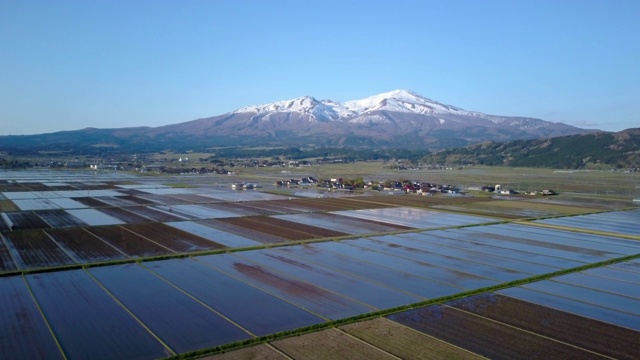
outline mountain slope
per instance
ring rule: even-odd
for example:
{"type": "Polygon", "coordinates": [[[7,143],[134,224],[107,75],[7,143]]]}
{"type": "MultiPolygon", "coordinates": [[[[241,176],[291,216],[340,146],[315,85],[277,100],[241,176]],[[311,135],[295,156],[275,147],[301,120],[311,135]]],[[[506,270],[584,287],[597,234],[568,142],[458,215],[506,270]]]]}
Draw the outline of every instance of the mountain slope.
{"type": "Polygon", "coordinates": [[[424,160],[430,163],[456,165],[469,164],[502,165],[528,167],[547,167],[571,169],[583,168],[590,165],[597,164],[620,168],[640,168],[640,128],[634,128],[615,133],[600,132],[588,134],[565,136],[545,139],[519,140],[504,143],[492,141],[462,148],[442,150],[428,155],[424,160]]]}
{"type": "Polygon", "coordinates": [[[126,149],[138,148],[148,150],[168,148],[179,149],[188,149],[235,145],[281,146],[286,145],[304,146],[311,144],[321,146],[337,146],[344,145],[439,149],[454,146],[462,146],[487,140],[504,141],[519,139],[527,139],[585,133],[589,131],[560,123],[554,123],[531,118],[489,115],[462,109],[434,101],[407,90],[396,90],[362,99],[344,102],[321,100],[308,96],[261,105],[244,107],[223,115],[152,128],[100,129],[88,129],[50,134],[16,137],[10,136],[0,137],[0,149],[34,147],[38,148],[89,147],[108,144],[126,149]]]}
{"type": "Polygon", "coordinates": [[[528,139],[582,133],[589,131],[567,125],[529,118],[486,115],[478,112],[466,111],[456,107],[442,104],[406,90],[397,90],[343,103],[331,100],[318,100],[309,96],[261,105],[244,107],[225,115],[159,128],[158,132],[171,129],[177,133],[187,133],[203,136],[225,135],[227,141],[233,139],[244,143],[250,136],[263,144],[274,143],[296,145],[312,144],[325,145],[359,145],[439,148],[464,145],[485,140],[497,140],[501,141],[524,138],[528,139]]]}

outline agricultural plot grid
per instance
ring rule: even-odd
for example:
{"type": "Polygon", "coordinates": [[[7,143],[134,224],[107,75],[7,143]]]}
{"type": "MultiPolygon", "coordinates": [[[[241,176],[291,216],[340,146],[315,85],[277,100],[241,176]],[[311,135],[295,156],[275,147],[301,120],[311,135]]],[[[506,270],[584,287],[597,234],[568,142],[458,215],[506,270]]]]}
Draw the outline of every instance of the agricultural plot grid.
{"type": "Polygon", "coordinates": [[[428,197],[355,195],[323,198],[287,196],[265,191],[240,191],[203,184],[173,188],[169,182],[116,173],[102,174],[0,173],[0,263],[0,348],[13,359],[43,358],[62,359],[108,358],[147,359],[208,354],[220,359],[337,357],[342,358],[419,359],[428,353],[437,358],[605,358],[634,359],[640,350],[640,209],[626,208],[593,211],[573,205],[561,206],[515,199],[507,205],[496,200],[456,200],[451,205],[428,197]]]}

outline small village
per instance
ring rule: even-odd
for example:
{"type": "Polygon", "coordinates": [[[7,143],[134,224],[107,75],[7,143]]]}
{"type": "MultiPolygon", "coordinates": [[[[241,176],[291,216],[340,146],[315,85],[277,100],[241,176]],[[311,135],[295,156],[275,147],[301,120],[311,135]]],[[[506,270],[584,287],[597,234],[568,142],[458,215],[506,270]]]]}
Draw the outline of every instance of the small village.
{"type": "MultiPolygon", "coordinates": [[[[540,195],[545,196],[558,195],[553,189],[545,189],[526,192],[519,192],[512,189],[505,189],[502,185],[498,184],[490,186],[476,187],[469,187],[465,189],[461,189],[455,185],[445,184],[438,184],[429,182],[405,180],[401,181],[365,181],[361,178],[355,179],[334,178],[328,179],[317,179],[310,176],[297,179],[278,180],[272,185],[278,188],[310,188],[314,187],[324,189],[330,191],[343,191],[350,192],[358,190],[366,190],[391,193],[394,194],[413,194],[425,196],[433,196],[437,194],[445,194],[451,196],[464,196],[470,191],[474,191],[504,195],[528,195],[535,196],[540,195]]],[[[261,188],[262,186],[256,183],[236,182],[231,184],[232,190],[247,190],[261,188]]]]}

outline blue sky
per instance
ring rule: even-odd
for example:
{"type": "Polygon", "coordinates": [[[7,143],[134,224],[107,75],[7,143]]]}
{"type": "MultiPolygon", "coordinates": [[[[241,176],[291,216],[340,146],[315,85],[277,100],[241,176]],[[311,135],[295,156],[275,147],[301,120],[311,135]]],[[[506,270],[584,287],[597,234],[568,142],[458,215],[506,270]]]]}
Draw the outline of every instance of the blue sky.
{"type": "Polygon", "coordinates": [[[246,106],[310,95],[319,99],[352,100],[396,89],[408,89],[440,102],[490,114],[534,117],[584,127],[616,131],[640,125],[640,1],[608,0],[402,1],[361,0],[319,1],[253,0],[149,0],[55,0],[0,0],[0,135],[41,133],[90,127],[107,128],[138,126],[159,126],[222,114],[246,106]]]}

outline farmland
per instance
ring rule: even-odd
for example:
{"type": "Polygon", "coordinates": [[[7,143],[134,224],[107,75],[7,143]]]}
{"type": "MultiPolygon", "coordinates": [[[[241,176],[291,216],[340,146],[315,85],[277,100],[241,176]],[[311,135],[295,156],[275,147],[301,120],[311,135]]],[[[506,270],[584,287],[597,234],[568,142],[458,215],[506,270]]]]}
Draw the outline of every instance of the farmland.
{"type": "MultiPolygon", "coordinates": [[[[456,197],[395,194],[374,191],[346,192],[268,186],[285,175],[271,170],[245,170],[235,178],[226,175],[144,176],[114,172],[108,173],[48,171],[0,172],[0,307],[0,346],[20,358],[153,358],[179,356],[230,359],[258,356],[265,358],[423,358],[428,353],[434,358],[634,358],[640,351],[640,234],[637,227],[640,211],[632,202],[638,178],[631,174],[596,173],[587,181],[584,173],[569,174],[526,170],[525,177],[510,170],[477,168],[458,171],[458,183],[463,187],[519,180],[530,187],[552,187],[563,191],[556,197],[494,196],[479,192],[456,197]],[[230,184],[239,180],[266,183],[260,190],[232,191],[230,184]],[[608,180],[608,190],[591,191],[591,181],[608,180]]],[[[332,166],[327,168],[291,171],[312,174],[334,171],[351,176],[373,172],[373,163],[360,168],[332,166]]],[[[409,175],[450,181],[456,170],[409,175]]],[[[375,173],[386,178],[406,178],[407,174],[386,169],[375,173]]]]}

